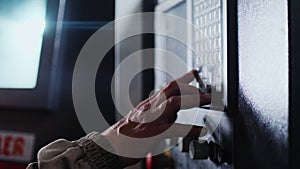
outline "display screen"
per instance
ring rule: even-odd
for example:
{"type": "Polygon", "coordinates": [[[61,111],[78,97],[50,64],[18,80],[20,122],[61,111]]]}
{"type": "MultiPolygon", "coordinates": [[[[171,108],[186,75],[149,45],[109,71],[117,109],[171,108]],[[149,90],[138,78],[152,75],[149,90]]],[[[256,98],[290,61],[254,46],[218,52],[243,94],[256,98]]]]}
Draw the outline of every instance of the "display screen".
{"type": "Polygon", "coordinates": [[[39,66],[43,36],[46,24],[45,20],[47,0],[0,0],[0,88],[5,89],[33,89],[37,84],[39,66]]]}

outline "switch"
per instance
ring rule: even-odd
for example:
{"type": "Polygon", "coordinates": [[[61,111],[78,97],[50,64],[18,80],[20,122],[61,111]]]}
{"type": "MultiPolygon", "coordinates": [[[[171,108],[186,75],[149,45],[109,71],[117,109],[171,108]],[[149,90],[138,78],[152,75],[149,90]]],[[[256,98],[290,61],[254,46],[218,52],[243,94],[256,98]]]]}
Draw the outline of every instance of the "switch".
{"type": "Polygon", "coordinates": [[[212,153],[211,151],[210,157],[211,161],[216,162],[214,163],[220,164],[224,162],[223,160],[223,156],[224,152],[223,154],[224,151],[219,145],[212,142],[210,142],[211,144],[210,143],[211,147],[211,149],[212,153]]]}
{"type": "Polygon", "coordinates": [[[203,141],[197,140],[195,141],[191,141],[189,145],[189,154],[191,159],[207,159],[209,157],[210,149],[209,145],[207,141],[203,141]]]}
{"type": "Polygon", "coordinates": [[[182,137],[180,141],[179,139],[178,147],[179,151],[184,152],[189,152],[189,145],[191,141],[198,140],[198,138],[196,137],[184,137],[182,140],[182,137]]]}
{"type": "Polygon", "coordinates": [[[209,158],[212,161],[218,164],[220,164],[224,162],[223,159],[223,149],[217,144],[211,141],[209,143],[206,141],[201,140],[197,140],[195,141],[191,141],[189,147],[189,154],[192,160],[193,159],[197,159],[204,160],[209,158]]]}

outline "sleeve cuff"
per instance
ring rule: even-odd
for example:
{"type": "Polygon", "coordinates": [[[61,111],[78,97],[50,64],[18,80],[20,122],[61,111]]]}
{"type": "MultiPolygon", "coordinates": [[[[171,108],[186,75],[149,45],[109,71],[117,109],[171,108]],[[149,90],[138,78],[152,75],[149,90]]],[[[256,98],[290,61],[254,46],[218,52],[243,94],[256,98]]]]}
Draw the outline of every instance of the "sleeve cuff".
{"type": "Polygon", "coordinates": [[[124,165],[120,157],[112,152],[114,152],[109,142],[104,136],[100,135],[101,134],[97,132],[93,132],[78,140],[77,142],[79,146],[82,151],[82,153],[84,160],[86,160],[91,167],[91,169],[122,169],[124,165]],[[106,151],[107,147],[109,147],[108,151],[106,151]],[[105,149],[101,147],[105,147],[106,149],[105,149]]]}

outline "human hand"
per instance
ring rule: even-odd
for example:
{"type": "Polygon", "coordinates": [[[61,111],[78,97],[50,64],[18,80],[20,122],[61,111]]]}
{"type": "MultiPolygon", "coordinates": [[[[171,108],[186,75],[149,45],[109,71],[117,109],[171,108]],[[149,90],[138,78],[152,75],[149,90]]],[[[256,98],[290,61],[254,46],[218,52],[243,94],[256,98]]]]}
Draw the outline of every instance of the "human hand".
{"type": "Polygon", "coordinates": [[[118,155],[122,157],[125,166],[133,164],[139,161],[139,158],[145,157],[147,153],[149,153],[154,146],[164,139],[174,137],[194,136],[195,137],[206,134],[205,128],[197,126],[178,124],[174,123],[177,118],[177,112],[181,109],[187,109],[204,105],[210,103],[212,95],[201,93],[199,89],[188,84],[196,78],[199,78],[197,70],[194,70],[171,82],[162,89],[147,99],[143,101],[132,110],[122,119],[101,134],[107,138],[118,155]]]}

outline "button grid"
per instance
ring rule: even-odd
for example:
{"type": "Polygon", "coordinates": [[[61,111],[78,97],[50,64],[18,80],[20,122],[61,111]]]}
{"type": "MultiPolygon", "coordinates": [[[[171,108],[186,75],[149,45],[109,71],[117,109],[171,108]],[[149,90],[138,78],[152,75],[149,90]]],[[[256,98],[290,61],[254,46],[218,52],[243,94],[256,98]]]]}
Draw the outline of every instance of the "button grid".
{"type": "Polygon", "coordinates": [[[222,89],[222,31],[221,0],[193,0],[193,22],[195,26],[194,30],[193,43],[197,54],[194,66],[200,70],[201,70],[200,75],[203,81],[205,86],[210,85],[216,88],[216,90],[220,92],[222,89]]]}

